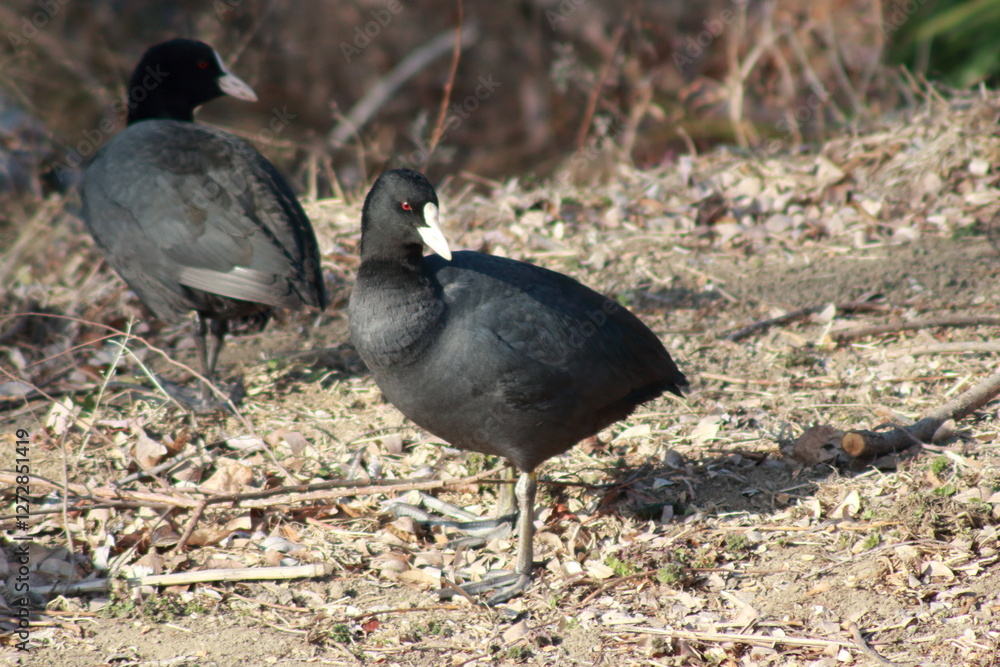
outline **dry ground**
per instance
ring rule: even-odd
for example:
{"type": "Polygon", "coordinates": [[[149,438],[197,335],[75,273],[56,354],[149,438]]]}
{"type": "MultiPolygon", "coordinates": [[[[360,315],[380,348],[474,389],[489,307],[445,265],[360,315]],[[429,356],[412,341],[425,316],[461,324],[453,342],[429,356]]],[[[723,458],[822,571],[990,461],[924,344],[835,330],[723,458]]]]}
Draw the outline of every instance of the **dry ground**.
{"type": "MultiPolygon", "coordinates": [[[[216,582],[131,591],[117,578],[110,592],[38,600],[27,654],[0,647],[9,662],[28,665],[448,664],[757,665],[1000,665],[1000,422],[996,400],[958,424],[953,437],[880,460],[877,467],[854,466],[835,447],[793,449],[807,427],[868,428],[916,419],[996,370],[995,324],[921,329],[833,344],[831,334],[853,326],[946,315],[1000,317],[1000,257],[990,232],[1000,201],[996,98],[941,100],[929,95],[925,110],[868,135],[842,138],[815,154],[744,157],[719,152],[653,171],[587,169],[613,159],[599,151],[575,164],[591,183],[491,184],[458,178],[441,188],[452,245],[507,254],[571,274],[632,308],[659,334],[694,384],[687,400],[662,399],[541,468],[535,584],[527,595],[498,610],[436,600],[439,579],[512,564],[513,546],[504,539],[460,553],[383,511],[384,492],[304,501],[302,492],[262,500],[252,509],[229,502],[208,507],[184,550],[172,552],[192,513],[176,504],[214,492],[239,492],[350,477],[359,484],[467,476],[497,463],[443,446],[386,405],[347,340],[345,305],[357,259],[359,202],[311,202],[335,302],[325,315],[287,314],[262,333],[233,338],[220,364],[229,383],[243,374],[248,392],[238,415],[193,416],[149,394],[102,382],[115,367],[114,381],[149,384],[143,366],[183,382],[194,357],[185,328],[138,324],[124,354],[103,325],[124,328],[141,307],[99,261],[87,237],[61,200],[27,208],[22,226],[6,228],[0,300],[6,313],[29,311],[77,318],[6,316],[0,323],[4,432],[29,431],[32,474],[88,487],[93,495],[64,497],[39,479],[32,482],[32,586],[120,575],[325,564],[331,574],[287,581],[216,582]],[[882,309],[856,313],[829,309],[730,343],[719,334],[797,308],[863,299],[882,309]],[[52,400],[24,400],[17,381],[39,386],[52,400]],[[948,342],[969,344],[954,354],[917,349],[948,342]],[[139,482],[135,469],[163,464],[139,482]],[[118,504],[106,502],[114,484],[121,485],[118,504]]],[[[436,494],[486,515],[496,506],[495,484],[468,484],[436,494]]],[[[13,491],[7,488],[3,528],[15,536],[13,491]]],[[[8,541],[7,578],[17,565],[8,541]]]]}

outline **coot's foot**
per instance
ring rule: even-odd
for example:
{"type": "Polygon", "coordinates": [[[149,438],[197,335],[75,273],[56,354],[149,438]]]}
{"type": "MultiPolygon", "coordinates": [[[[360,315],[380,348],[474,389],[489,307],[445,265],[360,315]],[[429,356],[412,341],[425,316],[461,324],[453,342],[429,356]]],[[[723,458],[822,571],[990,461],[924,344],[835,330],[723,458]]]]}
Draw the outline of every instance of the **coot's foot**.
{"type": "Polygon", "coordinates": [[[245,389],[242,377],[240,377],[230,390],[228,400],[221,400],[210,388],[202,387],[198,392],[156,375],[155,382],[172,399],[183,407],[196,414],[212,414],[231,410],[230,405],[239,406],[245,396],[245,389]]]}
{"type": "MultiPolygon", "coordinates": [[[[531,586],[532,578],[531,574],[520,574],[516,572],[500,571],[488,576],[482,580],[458,586],[463,592],[471,596],[492,590],[496,591],[484,604],[492,607],[506,602],[524,593],[531,586]]],[[[459,593],[453,589],[448,588],[439,590],[439,597],[443,600],[449,600],[459,593]]]]}
{"type": "Polygon", "coordinates": [[[412,504],[397,502],[391,504],[388,509],[397,517],[410,517],[427,527],[440,526],[454,529],[467,534],[465,537],[449,541],[447,546],[454,547],[463,546],[471,548],[479,548],[494,539],[506,538],[511,534],[517,513],[508,513],[493,519],[483,519],[457,506],[424,493],[420,493],[420,504],[437,514],[412,504]],[[439,518],[445,515],[457,520],[439,518]]]}
{"type": "MultiPolygon", "coordinates": [[[[492,540],[506,538],[511,534],[518,515],[515,511],[493,519],[481,519],[468,511],[427,494],[420,493],[420,504],[434,512],[415,505],[399,502],[389,505],[390,511],[397,517],[410,517],[426,526],[443,526],[466,533],[466,537],[450,540],[447,546],[454,547],[463,546],[477,549],[492,540]],[[444,519],[440,516],[448,516],[458,520],[444,519]]],[[[467,583],[458,587],[463,592],[472,596],[492,590],[496,591],[485,603],[488,607],[501,604],[523,593],[530,586],[532,579],[530,574],[501,570],[492,572],[480,581],[467,583]]],[[[441,600],[451,599],[459,593],[450,587],[438,591],[441,600]]]]}

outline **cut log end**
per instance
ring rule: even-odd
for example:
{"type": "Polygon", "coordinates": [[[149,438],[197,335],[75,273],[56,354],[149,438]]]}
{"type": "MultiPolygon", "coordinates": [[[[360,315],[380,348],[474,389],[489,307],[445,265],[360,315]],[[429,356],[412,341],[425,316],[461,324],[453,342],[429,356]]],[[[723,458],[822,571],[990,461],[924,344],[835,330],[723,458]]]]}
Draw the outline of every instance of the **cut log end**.
{"type": "Polygon", "coordinates": [[[865,453],[866,449],[866,440],[862,433],[852,431],[844,434],[841,440],[840,446],[843,451],[852,457],[857,458],[865,457],[871,455],[865,453]]]}

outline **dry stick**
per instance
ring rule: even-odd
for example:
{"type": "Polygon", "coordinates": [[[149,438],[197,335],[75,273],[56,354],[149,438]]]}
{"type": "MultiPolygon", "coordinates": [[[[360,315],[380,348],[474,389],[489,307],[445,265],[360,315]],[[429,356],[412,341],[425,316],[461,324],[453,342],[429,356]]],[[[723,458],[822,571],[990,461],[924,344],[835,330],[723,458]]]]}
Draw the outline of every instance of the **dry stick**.
{"type": "MultiPolygon", "coordinates": [[[[139,502],[100,500],[87,505],[85,509],[89,511],[96,509],[138,509],[147,508],[168,510],[173,507],[170,505],[139,502]]],[[[28,512],[28,517],[43,517],[62,513],[61,507],[52,509],[34,509],[28,512]]],[[[13,514],[8,514],[0,515],[0,525],[7,521],[12,521],[17,519],[19,515],[13,514]]],[[[78,511],[82,508],[74,507],[72,511],[78,511]]]]}
{"type": "Polygon", "coordinates": [[[894,667],[895,663],[890,661],[879,654],[867,644],[861,634],[860,629],[855,621],[849,624],[849,629],[852,633],[852,637],[860,650],[867,656],[885,667],[894,667]]]}
{"type": "Polygon", "coordinates": [[[582,122],[578,131],[576,142],[577,149],[580,150],[584,148],[591,121],[595,112],[605,80],[609,73],[622,38],[624,34],[626,25],[631,18],[627,15],[622,23],[616,30],[612,38],[609,52],[599,72],[594,86],[590,93],[582,122]]]}
{"type": "MultiPolygon", "coordinates": [[[[743,104],[745,93],[745,83],[757,62],[772,47],[774,42],[789,30],[783,30],[776,34],[773,28],[773,16],[764,25],[766,29],[762,39],[746,54],[741,63],[738,53],[741,40],[737,39],[727,40],[729,68],[725,84],[728,93],[729,111],[729,119],[741,147],[749,147],[743,115],[743,104]]],[[[745,5],[740,7],[739,22],[740,29],[745,32],[747,9],[745,5]]]]}
{"type": "MultiPolygon", "coordinates": [[[[431,490],[465,485],[477,482],[501,471],[505,466],[499,467],[470,476],[447,481],[438,479],[392,484],[357,486],[349,481],[337,481],[306,485],[288,486],[254,492],[210,495],[206,498],[197,500],[186,495],[179,495],[181,491],[189,493],[210,493],[199,489],[188,489],[178,490],[178,495],[141,491],[131,491],[108,487],[91,488],[81,484],[70,484],[64,488],[83,499],[99,501],[108,498],[150,504],[156,504],[196,510],[202,502],[208,505],[226,503],[248,508],[264,508],[279,504],[335,499],[344,497],[382,493],[390,491],[431,490]]],[[[30,483],[46,488],[63,489],[62,485],[37,476],[31,475],[30,483]]],[[[15,484],[16,475],[0,471],[0,483],[15,484]]]]}
{"type": "Polygon", "coordinates": [[[441,581],[445,586],[461,596],[462,597],[473,606],[480,606],[478,602],[466,591],[464,589],[445,577],[442,577],[441,581]]]}
{"type": "Polygon", "coordinates": [[[941,317],[911,320],[897,323],[859,327],[835,332],[830,335],[834,341],[839,343],[863,337],[905,331],[942,327],[994,326],[1000,325],[1000,317],[976,316],[945,316],[941,317]]]}
{"type": "MultiPolygon", "coordinates": [[[[764,331],[774,326],[782,325],[800,318],[819,313],[826,309],[828,305],[817,305],[794,310],[774,318],[759,321],[722,336],[724,340],[735,342],[756,333],[764,331]]],[[[865,296],[858,300],[833,305],[838,312],[881,311],[888,310],[892,307],[887,304],[870,303],[865,296]]]]}
{"type": "MultiPolygon", "coordinates": [[[[333,570],[332,566],[325,563],[286,567],[238,568],[206,570],[160,575],[152,575],[137,577],[127,577],[126,582],[130,587],[149,586],[169,586],[222,581],[277,580],[319,577],[328,576],[333,570]]],[[[40,595],[53,594],[65,595],[96,592],[108,590],[110,579],[37,587],[32,590],[40,595]]]]}
{"type": "Polygon", "coordinates": [[[447,112],[460,58],[462,46],[463,0],[457,0],[457,25],[455,31],[455,39],[449,76],[446,83],[435,127],[425,163],[428,163],[445,131],[445,124],[447,112]]]}
{"type": "MultiPolygon", "coordinates": [[[[52,403],[56,402],[55,397],[59,392],[48,393],[37,386],[13,375],[4,368],[0,368],[0,373],[13,381],[18,381],[31,386],[32,390],[52,403]]],[[[113,440],[106,435],[97,431],[88,423],[75,414],[69,412],[68,417],[74,421],[75,425],[85,432],[92,430],[109,445],[113,444],[113,440]]],[[[28,398],[27,394],[20,397],[16,397],[6,400],[0,401],[0,407],[13,404],[20,401],[28,402],[34,398],[28,398]]]]}
{"type": "MultiPolygon", "coordinates": [[[[21,313],[15,314],[16,320],[8,329],[0,333],[0,345],[4,344],[8,341],[19,335],[22,331],[26,329],[29,322],[32,316],[30,312],[21,313]]],[[[32,300],[24,307],[28,311],[33,311],[37,309],[39,304],[36,300],[32,300]]]]}
{"type": "MultiPolygon", "coordinates": [[[[330,133],[327,141],[334,147],[341,147],[350,136],[358,132],[378,111],[391,96],[405,83],[435,60],[447,53],[452,46],[453,30],[448,30],[439,34],[414,51],[396,66],[388,75],[377,82],[352,108],[330,133]]],[[[462,34],[462,48],[467,47],[478,38],[478,28],[471,24],[462,34]]]]}
{"type": "MultiPolygon", "coordinates": [[[[168,363],[189,373],[202,383],[208,384],[213,393],[227,405],[234,415],[247,429],[250,433],[255,434],[253,426],[247,419],[236,407],[229,398],[205,377],[190,367],[171,358],[166,351],[153,345],[141,337],[137,337],[105,324],[71,316],[46,313],[33,312],[26,314],[34,316],[65,320],[104,329],[112,333],[105,336],[73,346],[56,354],[33,363],[29,366],[43,363],[82,348],[92,346],[99,342],[119,336],[125,336],[129,339],[140,343],[153,352],[160,356],[168,363]]],[[[151,376],[152,383],[171,401],[176,403],[175,399],[162,390],[155,378],[151,376]]],[[[50,397],[32,384],[33,389],[47,398],[50,397]]],[[[0,316],[0,321],[9,317],[20,315],[20,312],[5,316],[0,316]]],[[[139,362],[140,367],[148,372],[146,365],[139,362]]],[[[80,424],[81,428],[90,428],[85,425],[80,424]]],[[[7,372],[0,368],[0,372],[7,372]]]]}
{"type": "Polygon", "coordinates": [[[642,579],[656,576],[658,569],[652,569],[644,572],[617,578],[602,585],[593,591],[585,598],[581,602],[579,606],[585,606],[593,599],[610,588],[614,588],[623,583],[637,579],[642,579]]]}
{"type": "MultiPolygon", "coordinates": [[[[92,488],[82,484],[73,484],[63,485],[31,474],[30,484],[44,488],[57,490],[75,494],[81,500],[89,500],[97,502],[108,499],[139,503],[145,506],[160,505],[192,509],[196,507],[200,501],[185,496],[143,491],[130,491],[109,487],[102,487],[92,488]]],[[[14,484],[16,476],[12,473],[0,472],[0,483],[14,484]]],[[[90,509],[89,507],[72,509],[90,509]]]]}
{"type": "MultiPolygon", "coordinates": [[[[275,504],[280,504],[290,502],[304,502],[322,500],[330,500],[344,497],[382,493],[389,491],[429,490],[462,486],[476,482],[491,475],[499,473],[505,466],[498,466],[497,468],[475,475],[448,481],[436,479],[420,482],[410,482],[402,484],[382,485],[373,485],[336,490],[297,494],[291,494],[286,497],[276,498],[269,501],[243,498],[250,494],[233,494],[232,500],[245,508],[265,508],[275,504]]],[[[228,502],[230,498],[221,498],[217,501],[213,498],[208,498],[214,502],[228,502]]]]}
{"type": "Polygon", "coordinates": [[[854,458],[873,458],[900,451],[918,443],[930,441],[935,433],[945,421],[952,419],[957,421],[970,414],[984,405],[1000,394],[1000,370],[959,396],[930,412],[914,424],[885,431],[877,432],[866,430],[846,432],[840,443],[842,450],[854,458]]]}
{"type": "Polygon", "coordinates": [[[181,552],[186,545],[188,540],[193,533],[197,525],[207,506],[207,502],[203,499],[193,510],[177,543],[171,552],[176,554],[181,552]]]}
{"type": "Polygon", "coordinates": [[[631,632],[666,636],[677,639],[705,642],[730,642],[771,646],[778,645],[823,648],[835,647],[842,648],[857,648],[853,643],[834,640],[815,639],[794,637],[774,637],[763,635],[746,635],[734,633],[701,632],[663,629],[638,626],[640,627],[622,627],[618,632],[631,632]]]}
{"type": "Polygon", "coordinates": [[[907,355],[916,356],[932,354],[959,354],[971,352],[976,353],[1000,353],[1000,343],[972,341],[964,341],[899,348],[886,351],[889,358],[907,355]]]}

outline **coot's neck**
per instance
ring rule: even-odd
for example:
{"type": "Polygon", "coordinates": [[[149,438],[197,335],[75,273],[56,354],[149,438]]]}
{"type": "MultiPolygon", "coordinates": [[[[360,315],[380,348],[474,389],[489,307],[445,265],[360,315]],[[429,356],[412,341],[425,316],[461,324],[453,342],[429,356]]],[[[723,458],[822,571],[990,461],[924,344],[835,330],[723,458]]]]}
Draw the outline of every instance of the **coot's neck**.
{"type": "Polygon", "coordinates": [[[430,332],[439,327],[445,310],[445,305],[440,296],[440,287],[418,253],[414,261],[389,260],[367,257],[362,261],[351,297],[349,311],[353,338],[365,361],[373,371],[414,362],[419,358],[422,350],[436,339],[430,332]]]}
{"type": "Polygon", "coordinates": [[[423,263],[424,245],[420,243],[412,243],[401,245],[397,242],[381,243],[377,241],[373,242],[372,237],[362,234],[360,253],[363,266],[366,262],[381,262],[396,263],[409,267],[413,270],[419,270],[423,263]]]}
{"type": "Polygon", "coordinates": [[[190,94],[186,93],[180,81],[171,81],[171,72],[164,70],[161,66],[139,63],[130,80],[127,98],[128,114],[127,121],[128,125],[144,120],[161,119],[194,122],[194,108],[220,95],[207,99],[193,99],[190,94]]]}
{"type": "Polygon", "coordinates": [[[194,121],[193,109],[173,106],[165,102],[161,104],[151,105],[147,103],[135,104],[130,97],[127,124],[130,125],[145,120],[157,119],[190,122],[194,121]]]}

